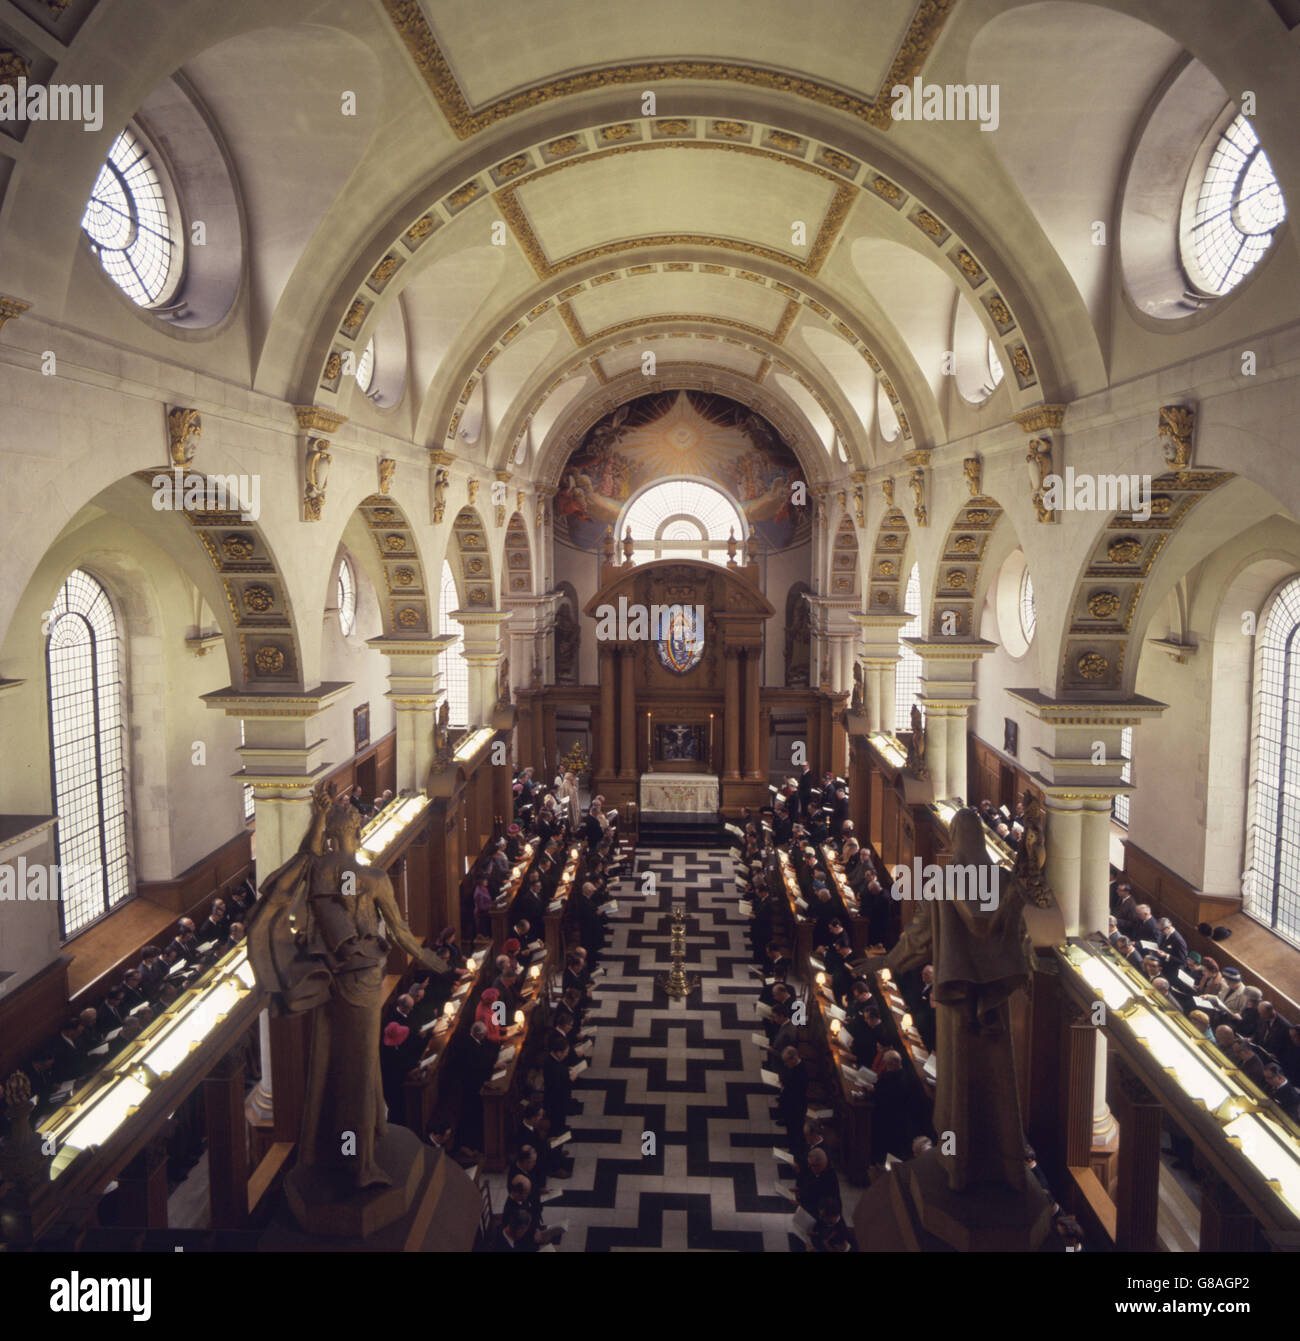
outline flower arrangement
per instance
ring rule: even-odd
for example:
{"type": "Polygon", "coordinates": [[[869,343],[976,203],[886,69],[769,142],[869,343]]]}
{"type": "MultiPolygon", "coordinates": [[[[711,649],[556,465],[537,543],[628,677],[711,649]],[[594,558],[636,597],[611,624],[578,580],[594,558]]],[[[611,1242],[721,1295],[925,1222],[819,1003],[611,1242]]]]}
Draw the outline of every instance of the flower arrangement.
{"type": "Polygon", "coordinates": [[[567,754],[562,755],[559,764],[561,773],[573,772],[580,781],[584,778],[590,766],[590,759],[583,744],[580,740],[575,742],[567,754]]]}

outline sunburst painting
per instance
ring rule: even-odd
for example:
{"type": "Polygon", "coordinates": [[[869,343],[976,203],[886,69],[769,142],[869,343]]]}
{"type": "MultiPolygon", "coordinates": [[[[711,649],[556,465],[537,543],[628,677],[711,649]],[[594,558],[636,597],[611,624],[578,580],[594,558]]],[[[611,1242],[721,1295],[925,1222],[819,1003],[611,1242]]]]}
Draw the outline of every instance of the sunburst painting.
{"type": "Polygon", "coordinates": [[[686,391],[672,391],[640,397],[622,405],[592,427],[566,464],[555,499],[556,538],[582,549],[596,549],[609,526],[615,523],[627,502],[648,483],[679,477],[695,478],[719,485],[737,502],[749,523],[771,549],[784,549],[801,542],[809,534],[808,508],[791,505],[791,485],[803,476],[794,454],[769,423],[751,409],[725,397],[686,391]]]}

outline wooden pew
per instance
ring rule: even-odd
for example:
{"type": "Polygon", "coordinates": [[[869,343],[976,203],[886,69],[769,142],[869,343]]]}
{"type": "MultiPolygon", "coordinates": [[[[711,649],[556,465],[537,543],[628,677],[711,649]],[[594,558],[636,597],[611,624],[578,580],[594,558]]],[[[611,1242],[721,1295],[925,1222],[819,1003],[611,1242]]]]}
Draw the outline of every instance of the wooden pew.
{"type": "Polygon", "coordinates": [[[483,1170],[498,1173],[507,1167],[514,1130],[514,1114],[518,1107],[519,1095],[531,1061],[531,1055],[541,1040],[549,1023],[548,985],[552,964],[546,952],[528,968],[521,1007],[525,1017],[523,1033],[513,1037],[514,1054],[506,1064],[504,1075],[483,1085],[480,1091],[483,1108],[484,1153],[483,1170]]]}

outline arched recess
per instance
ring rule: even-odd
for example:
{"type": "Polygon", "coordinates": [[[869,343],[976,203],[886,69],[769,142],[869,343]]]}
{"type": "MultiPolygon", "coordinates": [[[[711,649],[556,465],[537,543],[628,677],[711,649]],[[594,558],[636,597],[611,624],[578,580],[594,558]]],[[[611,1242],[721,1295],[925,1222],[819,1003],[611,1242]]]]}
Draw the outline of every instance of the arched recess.
{"type": "Polygon", "coordinates": [[[931,637],[971,637],[982,594],[983,571],[992,533],[1003,515],[1002,506],[990,497],[980,496],[963,503],[944,540],[934,578],[930,623],[931,637]]]}
{"type": "Polygon", "coordinates": [[[902,600],[910,567],[908,560],[910,533],[904,513],[897,507],[889,506],[882,518],[873,543],[867,580],[869,592],[867,614],[897,614],[903,612],[902,600]]]}
{"type": "Polygon", "coordinates": [[[1097,536],[1073,589],[1056,674],[1058,694],[1104,690],[1132,691],[1136,679],[1138,658],[1130,652],[1144,631],[1155,607],[1149,599],[1142,618],[1138,613],[1160,553],[1205,497],[1237,478],[1229,471],[1189,471],[1159,475],[1152,481],[1149,520],[1136,520],[1131,512],[1115,512],[1097,536]]]}
{"type": "MultiPolygon", "coordinates": [[[[208,508],[199,506],[165,507],[153,512],[154,517],[184,517],[216,572],[224,600],[208,598],[227,637],[233,688],[303,689],[301,646],[287,583],[265,534],[220,487],[220,479],[188,473],[185,480],[205,480],[204,500],[228,506],[208,508]]],[[[157,471],[140,471],[133,478],[144,488],[135,494],[134,509],[151,508],[164,479],[174,488],[177,474],[157,471]]],[[[206,596],[206,584],[197,583],[206,596]]]]}
{"type": "Polygon", "coordinates": [[[856,530],[851,518],[845,514],[841,519],[835,534],[830,557],[829,592],[834,597],[857,596],[860,592],[860,575],[859,548],[856,530]]]}
{"type": "Polygon", "coordinates": [[[784,684],[788,687],[805,687],[810,684],[811,668],[811,631],[810,612],[806,598],[812,594],[811,585],[801,581],[793,584],[789,590],[785,606],[784,647],[784,684]]]}
{"type": "Polygon", "coordinates": [[[375,556],[371,576],[378,594],[385,638],[420,636],[427,637],[436,630],[436,595],[428,585],[425,565],[420,555],[416,531],[403,509],[388,495],[372,494],[361,501],[356,512],[371,537],[375,556]]]}
{"type": "Polygon", "coordinates": [[[454,522],[446,553],[456,578],[458,593],[466,610],[485,611],[497,609],[487,526],[476,508],[466,505],[458,514],[454,522]]]}
{"type": "Polygon", "coordinates": [[[580,681],[581,651],[581,630],[580,607],[576,589],[569,581],[560,581],[556,588],[562,598],[557,605],[554,635],[554,653],[555,683],[561,685],[577,685],[580,681]]]}
{"type": "Polygon", "coordinates": [[[503,584],[502,597],[519,597],[534,594],[534,584],[531,551],[526,524],[521,513],[517,511],[511,517],[506,529],[502,580],[503,584]]]}

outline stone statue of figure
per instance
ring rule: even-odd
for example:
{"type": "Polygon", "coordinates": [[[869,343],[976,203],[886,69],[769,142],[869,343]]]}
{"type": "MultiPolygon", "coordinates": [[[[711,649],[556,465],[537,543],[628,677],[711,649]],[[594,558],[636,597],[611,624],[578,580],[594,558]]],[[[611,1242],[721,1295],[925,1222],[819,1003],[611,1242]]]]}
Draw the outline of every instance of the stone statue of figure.
{"type": "Polygon", "coordinates": [[[921,713],[917,704],[913,703],[910,713],[911,743],[908,762],[913,771],[921,775],[925,767],[926,744],[925,731],[921,713]]]}
{"type": "Polygon", "coordinates": [[[981,821],[974,809],[961,808],[950,823],[951,865],[966,868],[966,891],[980,888],[974,879],[985,866],[985,890],[997,892],[997,897],[922,900],[894,950],[871,966],[896,973],[933,964],[937,1072],[934,1125],[940,1136],[938,1157],[953,1192],[997,1182],[1022,1192],[1027,1186],[1023,1136],[1010,1028],[1009,999],[1029,981],[1032,961],[1023,915],[1023,892],[1019,883],[988,858],[981,821]]]}
{"type": "Polygon", "coordinates": [[[272,995],[272,1010],[286,1014],[315,1012],[298,1159],[298,1168],[319,1170],[353,1189],[391,1185],[393,1179],[375,1160],[376,1141],[387,1133],[386,1108],[380,1073],[380,1021],[384,973],[391,939],[434,973],[450,972],[448,964],[421,946],[401,916],[388,875],[357,860],[362,816],[346,799],[335,803],[331,792],[319,787],[313,795],[313,818],[297,853],[265,881],[257,911],[248,928],[249,956],[259,984],[272,995]]]}

